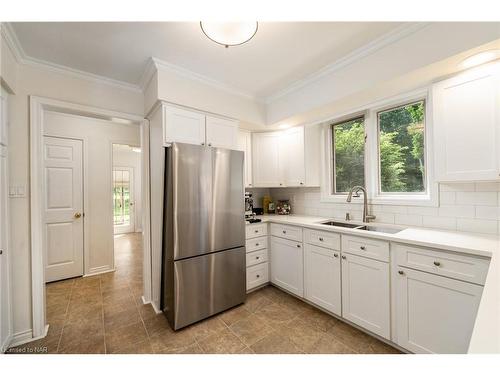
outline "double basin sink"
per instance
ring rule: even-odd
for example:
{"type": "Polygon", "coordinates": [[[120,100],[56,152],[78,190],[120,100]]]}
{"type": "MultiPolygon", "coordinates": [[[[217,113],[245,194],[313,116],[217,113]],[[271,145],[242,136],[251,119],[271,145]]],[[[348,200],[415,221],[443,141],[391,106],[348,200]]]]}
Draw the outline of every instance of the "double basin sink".
{"type": "Polygon", "coordinates": [[[320,224],[325,225],[354,229],[366,231],[383,233],[394,234],[399,232],[403,229],[378,226],[368,225],[353,224],[349,223],[333,221],[320,222],[320,224]]]}

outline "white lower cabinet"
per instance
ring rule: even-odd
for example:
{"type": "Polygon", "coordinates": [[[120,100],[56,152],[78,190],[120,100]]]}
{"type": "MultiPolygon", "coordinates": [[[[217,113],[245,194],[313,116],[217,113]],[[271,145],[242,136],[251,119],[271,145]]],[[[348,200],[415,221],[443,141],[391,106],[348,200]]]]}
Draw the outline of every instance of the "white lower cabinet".
{"type": "Polygon", "coordinates": [[[396,297],[397,343],[412,352],[417,353],[466,353],[468,348],[483,288],[482,286],[410,269],[398,267],[398,275],[396,297]]]}
{"type": "Polygon", "coordinates": [[[340,252],[308,244],[304,244],[304,272],[305,274],[304,287],[305,298],[310,301],[337,315],[341,315],[341,273],[340,252]]]}
{"type": "Polygon", "coordinates": [[[389,263],[350,254],[342,254],[342,316],[346,319],[374,333],[390,340],[390,282],[389,263]]]}
{"type": "Polygon", "coordinates": [[[271,237],[271,282],[276,285],[298,296],[303,297],[304,291],[304,282],[303,277],[304,273],[303,266],[303,252],[302,243],[272,236],[271,237]]]}

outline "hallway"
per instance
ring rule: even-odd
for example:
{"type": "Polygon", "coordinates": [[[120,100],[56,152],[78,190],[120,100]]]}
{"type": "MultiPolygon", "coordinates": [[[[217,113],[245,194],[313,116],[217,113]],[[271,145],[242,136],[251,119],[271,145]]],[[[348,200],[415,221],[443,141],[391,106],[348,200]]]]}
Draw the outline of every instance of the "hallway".
{"type": "Polygon", "coordinates": [[[140,233],[115,235],[115,272],[89,277],[70,279],[46,284],[46,314],[47,322],[50,326],[48,334],[45,338],[10,349],[11,353],[125,353],[133,352],[152,353],[143,321],[157,316],[151,306],[142,304],[142,241],[140,233]]]}

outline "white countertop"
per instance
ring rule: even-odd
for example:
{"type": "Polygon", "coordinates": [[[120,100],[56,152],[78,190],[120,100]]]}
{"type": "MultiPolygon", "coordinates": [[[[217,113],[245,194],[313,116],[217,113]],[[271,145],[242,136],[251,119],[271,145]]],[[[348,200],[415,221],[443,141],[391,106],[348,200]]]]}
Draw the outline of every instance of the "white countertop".
{"type": "MultiPolygon", "coordinates": [[[[402,228],[400,232],[394,234],[377,232],[368,232],[355,229],[324,225],[320,223],[328,220],[343,221],[329,218],[295,215],[265,215],[256,217],[265,222],[277,223],[300,226],[318,230],[331,231],[340,233],[360,235],[366,237],[377,238],[395,242],[400,242],[422,246],[426,246],[455,252],[491,258],[490,265],[483,292],[469,348],[469,353],[500,353],[500,236],[482,235],[470,233],[445,231],[421,228],[407,227],[375,223],[369,224],[381,227],[402,228]]],[[[349,223],[364,225],[362,223],[353,221],[349,223]]]]}

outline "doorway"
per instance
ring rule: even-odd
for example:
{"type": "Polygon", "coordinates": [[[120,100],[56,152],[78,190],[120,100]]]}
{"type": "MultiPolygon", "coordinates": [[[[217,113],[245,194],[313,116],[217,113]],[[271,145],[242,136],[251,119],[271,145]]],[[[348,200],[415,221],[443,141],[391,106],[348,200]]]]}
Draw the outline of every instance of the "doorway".
{"type": "Polygon", "coordinates": [[[118,167],[113,167],[113,210],[114,232],[116,234],[121,234],[135,232],[135,217],[134,208],[135,198],[133,186],[134,186],[134,174],[132,168],[118,167]]]}

